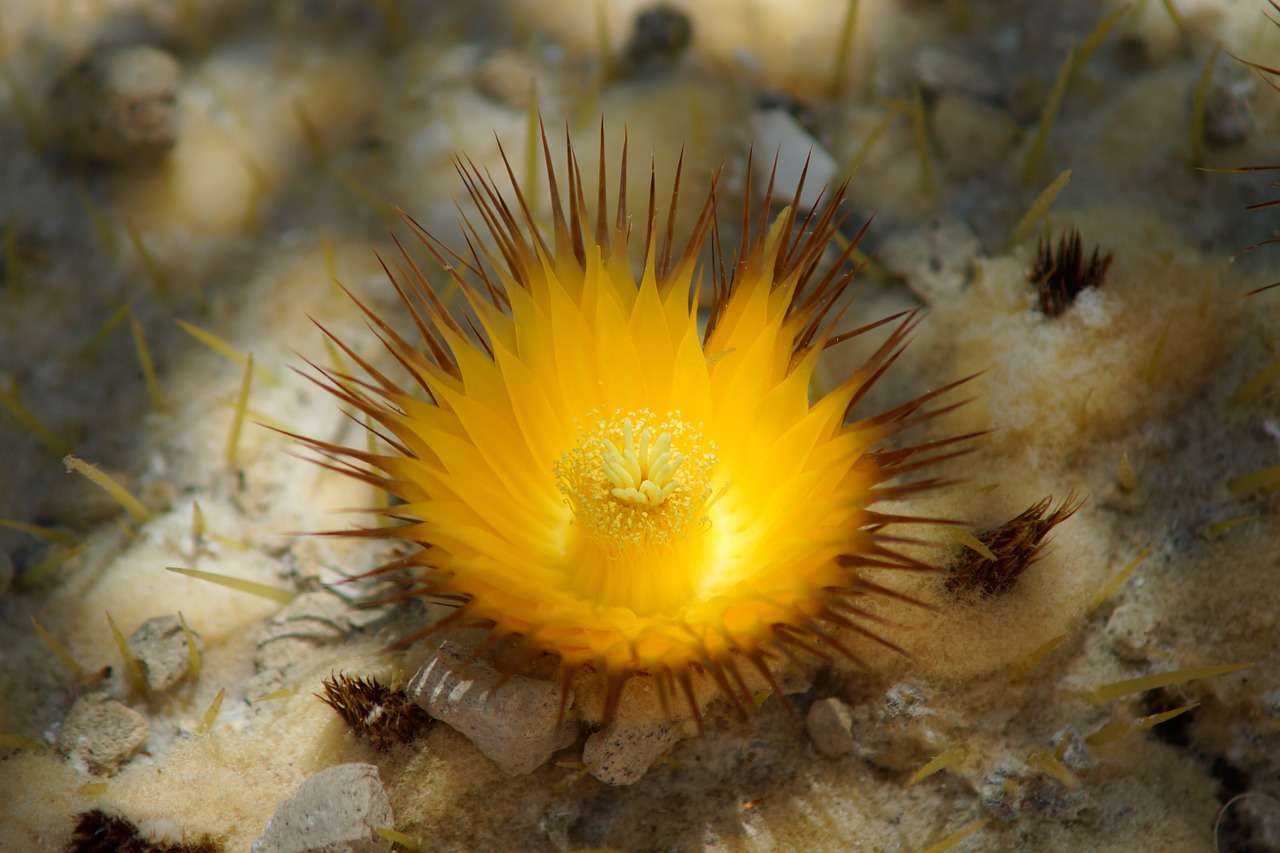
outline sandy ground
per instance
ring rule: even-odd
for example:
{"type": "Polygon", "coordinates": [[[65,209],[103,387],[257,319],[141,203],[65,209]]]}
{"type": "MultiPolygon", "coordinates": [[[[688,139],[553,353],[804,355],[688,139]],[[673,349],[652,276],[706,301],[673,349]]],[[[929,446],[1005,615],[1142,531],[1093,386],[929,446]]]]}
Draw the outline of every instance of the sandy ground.
{"type": "MultiPolygon", "coordinates": [[[[475,2],[6,0],[0,22],[0,397],[0,518],[41,528],[0,530],[0,841],[0,850],[63,850],[76,812],[105,808],[167,837],[208,835],[230,850],[248,850],[275,810],[312,773],[345,761],[377,764],[400,832],[421,850],[976,850],[1280,850],[1280,694],[1274,470],[1280,437],[1276,373],[1279,290],[1245,295],[1275,280],[1275,248],[1236,253],[1275,234],[1267,173],[1196,170],[1274,163],[1280,93],[1237,58],[1280,64],[1280,31],[1261,0],[1111,3],[861,0],[843,53],[847,2],[674,2],[692,31],[688,47],[629,48],[641,3],[628,0],[475,2]],[[925,429],[944,434],[990,429],[974,453],[945,467],[961,484],[914,501],[911,510],[966,519],[975,534],[998,527],[1044,497],[1085,499],[1008,595],[957,597],[937,574],[906,580],[900,588],[936,606],[893,613],[906,656],[869,653],[867,671],[824,665],[796,675],[796,709],[836,696],[852,709],[853,750],[835,759],[816,753],[804,725],[773,698],[747,723],[714,706],[704,735],[679,741],[637,785],[613,787],[582,771],[581,739],[529,776],[507,777],[452,728],[436,724],[411,745],[377,752],[312,696],[333,670],[393,678],[427,654],[379,655],[391,626],[331,610],[278,658],[262,651],[262,632],[281,604],[164,570],[171,566],[223,573],[297,592],[376,565],[389,548],[294,535],[335,526],[333,510],[370,504],[368,488],[310,465],[287,438],[249,422],[229,448],[244,369],[178,321],[254,356],[250,419],[331,441],[363,445],[362,430],[294,369],[329,358],[314,319],[375,361],[387,358],[336,281],[391,317],[397,304],[375,254],[395,252],[396,205],[455,247],[464,193],[451,157],[498,170],[500,142],[532,197],[531,115],[592,150],[602,122],[615,154],[626,129],[636,198],[645,196],[650,151],[664,188],[684,148],[683,224],[723,163],[720,217],[729,236],[738,228],[749,148],[771,154],[784,140],[766,111],[787,116],[783,168],[819,147],[834,177],[850,176],[850,222],[876,215],[863,245],[875,260],[853,313],[861,323],[903,307],[930,309],[907,352],[867,402],[869,412],[971,373],[972,404],[925,429]],[[149,618],[180,613],[204,644],[200,677],[148,698],[132,688],[105,612],[127,637],[149,618]],[[55,747],[76,697],[98,690],[122,699],[150,725],[139,753],[116,772],[94,772],[55,747]],[[1039,234],[1054,240],[1071,227],[1115,257],[1104,281],[1055,319],[1043,315],[1028,279],[1039,234]],[[109,471],[144,504],[131,513],[62,464],[68,453],[109,471]],[[1181,715],[1104,745],[1099,731],[1194,703],[1181,715]],[[1189,672],[1110,698],[1100,686],[1180,669],[1189,672]],[[1049,186],[1062,187],[1044,216],[1019,223],[1049,186]],[[948,767],[912,785],[913,774],[940,755],[948,767]],[[81,670],[58,659],[33,619],[81,670]]],[[[822,375],[835,378],[864,357],[852,347],[832,351],[822,375]]]]}

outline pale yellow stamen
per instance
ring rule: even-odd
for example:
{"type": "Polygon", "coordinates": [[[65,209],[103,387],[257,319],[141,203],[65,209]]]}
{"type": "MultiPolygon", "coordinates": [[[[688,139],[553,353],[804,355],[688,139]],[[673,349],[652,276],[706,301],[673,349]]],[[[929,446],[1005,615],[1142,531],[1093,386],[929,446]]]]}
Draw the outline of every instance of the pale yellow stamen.
{"type": "Polygon", "coordinates": [[[580,442],[554,466],[561,492],[569,499],[577,523],[587,536],[613,553],[639,546],[651,546],[686,535],[699,526],[711,491],[710,474],[715,462],[714,445],[704,445],[700,432],[673,412],[660,422],[652,411],[640,410],[599,417],[594,413],[581,430],[580,442]]]}
{"type": "Polygon", "coordinates": [[[641,430],[638,443],[633,435],[634,427],[632,420],[628,418],[623,421],[622,451],[608,437],[603,440],[602,468],[612,485],[611,494],[625,503],[641,506],[658,506],[681,485],[674,475],[684,460],[684,456],[671,450],[671,432],[663,432],[651,443],[651,432],[647,429],[641,430]]]}

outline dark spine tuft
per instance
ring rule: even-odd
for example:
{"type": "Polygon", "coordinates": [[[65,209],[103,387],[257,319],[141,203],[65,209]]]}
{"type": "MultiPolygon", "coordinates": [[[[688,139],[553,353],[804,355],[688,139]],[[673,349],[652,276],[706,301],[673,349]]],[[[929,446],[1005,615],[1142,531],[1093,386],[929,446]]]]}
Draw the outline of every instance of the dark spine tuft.
{"type": "Polygon", "coordinates": [[[323,680],[324,694],[316,696],[335,710],[357,736],[369,738],[379,748],[386,748],[395,743],[406,743],[414,739],[418,731],[431,721],[426,711],[414,703],[403,690],[392,689],[370,678],[353,678],[341,673],[323,680]]]}
{"type": "Polygon", "coordinates": [[[1059,239],[1056,247],[1041,236],[1029,281],[1037,287],[1041,312],[1048,317],[1057,317],[1065,312],[1085,288],[1099,286],[1103,283],[1114,256],[1113,252],[1102,253],[1096,245],[1086,263],[1079,230],[1073,228],[1059,239]]]}
{"type": "Polygon", "coordinates": [[[984,597],[1001,596],[1011,591],[1024,571],[1041,556],[1042,540],[1053,528],[1073,515],[1083,503],[1076,501],[1074,495],[1069,495],[1054,510],[1050,510],[1052,498],[1045,498],[1006,523],[977,537],[997,558],[992,560],[975,551],[967,550],[963,561],[952,567],[946,583],[948,590],[954,592],[977,591],[984,597]]]}

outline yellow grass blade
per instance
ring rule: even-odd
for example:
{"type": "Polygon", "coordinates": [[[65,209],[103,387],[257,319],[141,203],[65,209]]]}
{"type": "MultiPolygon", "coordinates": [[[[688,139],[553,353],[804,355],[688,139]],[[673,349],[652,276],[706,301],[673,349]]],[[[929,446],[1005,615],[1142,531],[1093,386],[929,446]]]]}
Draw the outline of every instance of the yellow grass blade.
{"type": "Polygon", "coordinates": [[[1195,702],[1168,711],[1118,723],[1104,727],[1085,738],[1085,742],[1092,747],[1097,747],[1105,745],[1153,727],[1198,707],[1201,703],[1195,702]]]}
{"type": "Polygon", "coordinates": [[[165,567],[168,571],[220,585],[239,591],[259,596],[283,604],[289,604],[298,597],[298,593],[279,587],[220,574],[191,569],[176,567],[165,567]]]}
{"type": "Polygon", "coordinates": [[[1115,575],[1100,589],[1091,602],[1086,612],[1092,612],[1113,594],[1150,552],[1154,546],[1154,542],[1151,542],[1140,551],[1138,555],[1115,575]]]}
{"type": "Polygon", "coordinates": [[[945,853],[984,827],[990,822],[991,818],[985,817],[968,824],[937,842],[923,849],[920,853],[945,853]]]}
{"type": "Polygon", "coordinates": [[[942,770],[962,762],[970,755],[967,747],[963,745],[956,745],[949,748],[931,760],[914,773],[906,783],[907,787],[913,786],[924,779],[942,770]]]}
{"type": "Polygon", "coordinates": [[[96,466],[72,455],[66,455],[62,461],[67,470],[81,474],[108,493],[130,516],[136,522],[141,524],[151,520],[155,514],[119,483],[96,466]]]}
{"type": "Polygon", "coordinates": [[[202,717],[198,730],[199,732],[204,733],[211,731],[222,705],[225,695],[225,688],[221,688],[202,717]]]}
{"type": "Polygon", "coordinates": [[[145,676],[138,661],[129,647],[127,641],[112,616],[107,611],[106,616],[114,639],[118,647],[124,662],[126,672],[130,682],[135,691],[143,695],[147,694],[147,685],[145,676]]]}
{"type": "Polygon", "coordinates": [[[1066,169],[1057,176],[1036,198],[1014,228],[1007,243],[1006,250],[1011,250],[1029,236],[1039,222],[1047,213],[1049,208],[1056,197],[1070,181],[1071,169],[1066,169]]]}
{"type": "Polygon", "coordinates": [[[1158,688],[1226,674],[1252,667],[1252,662],[1182,669],[1124,680],[1103,685],[1088,692],[1085,699],[1093,704],[1102,704],[1126,696],[1158,688]]]}
{"type": "Polygon", "coordinates": [[[63,457],[70,452],[71,446],[46,425],[26,406],[18,398],[16,377],[7,377],[4,381],[0,381],[0,405],[7,409],[14,418],[43,445],[52,452],[63,457]]]}
{"type": "Polygon", "coordinates": [[[41,640],[49,647],[62,663],[70,669],[77,681],[84,678],[84,669],[70,654],[33,616],[30,617],[34,628],[41,640]]]}

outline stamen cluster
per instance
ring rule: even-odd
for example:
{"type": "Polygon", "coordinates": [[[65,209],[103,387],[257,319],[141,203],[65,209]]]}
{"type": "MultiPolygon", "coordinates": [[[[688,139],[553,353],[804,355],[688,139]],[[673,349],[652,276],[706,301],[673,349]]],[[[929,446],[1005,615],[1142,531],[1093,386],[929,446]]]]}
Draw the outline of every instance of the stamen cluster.
{"type": "Polygon", "coordinates": [[[587,537],[614,553],[630,548],[661,545],[674,538],[690,535],[699,524],[712,491],[710,477],[716,463],[714,443],[705,443],[699,430],[681,420],[677,411],[661,422],[648,409],[588,419],[589,427],[581,428],[579,440],[554,466],[558,488],[570,503],[576,523],[587,537]]]}

